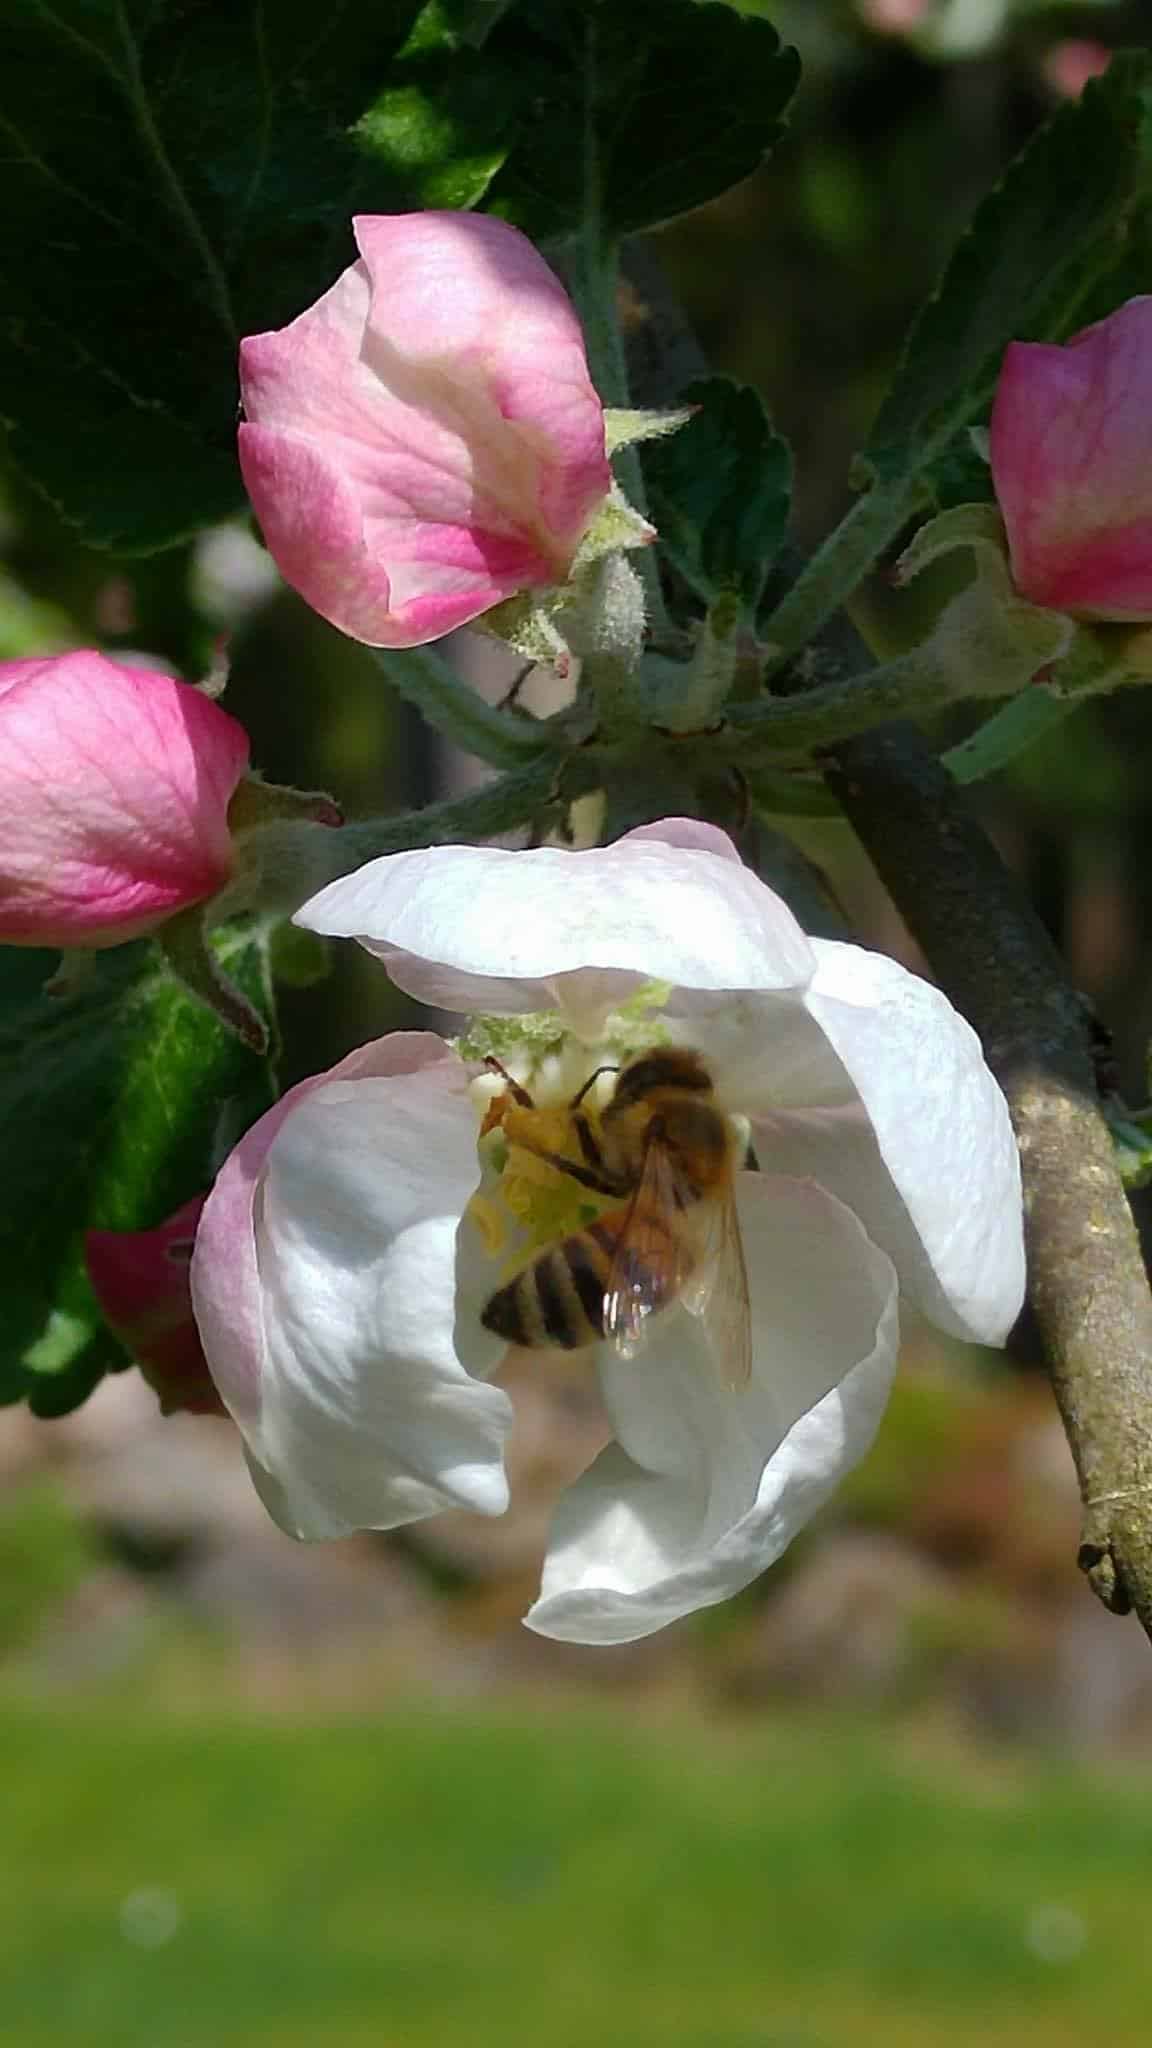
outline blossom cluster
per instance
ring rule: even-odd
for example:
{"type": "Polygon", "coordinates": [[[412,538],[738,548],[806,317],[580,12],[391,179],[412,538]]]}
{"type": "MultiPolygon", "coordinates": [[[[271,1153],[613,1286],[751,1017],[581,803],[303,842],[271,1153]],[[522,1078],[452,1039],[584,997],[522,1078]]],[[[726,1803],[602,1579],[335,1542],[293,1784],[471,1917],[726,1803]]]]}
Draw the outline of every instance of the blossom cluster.
{"type": "MultiPolygon", "coordinates": [[[[1019,1166],[1005,1105],[971,1030],[936,989],[883,956],[810,936],[711,824],[668,818],[601,848],[444,846],[374,859],[313,893],[296,922],[325,937],[358,941],[407,995],[470,1020],[459,1037],[393,1033],[291,1090],[239,1141],[210,1191],[146,1233],[89,1235],[89,1273],[106,1316],[171,1405],[230,1413],[269,1513],[293,1536],[319,1538],[398,1525],[451,1507],[498,1515],[507,1504],[507,1337],[492,1303],[520,1282],[540,1372],[576,1330],[604,1401],[606,1447],[560,1503],[530,1624],[546,1635],[603,1643],[625,1641],[732,1594],[771,1563],[869,1446],[888,1395],[907,1307],[962,1341],[1001,1344],[1020,1309],[1024,1280],[1019,1166]],[[742,1252],[750,1365],[734,1376],[707,1309],[713,1257],[691,1230],[718,1206],[666,1136],[676,1122],[644,1068],[681,1055],[708,1112],[696,1125],[742,1252]],[[659,1255],[667,1269],[623,1342],[611,1292],[640,1287],[659,1255]],[[611,1143],[622,1116],[621,1074],[634,1080],[632,1165],[611,1143]],[[669,1146],[661,1208],[648,1171],[669,1146]],[[590,1280],[616,1244],[610,1283],[590,1280]]],[[[435,213],[357,220],[357,259],[312,308],[241,346],[240,465],[265,542],[284,576],[324,618],[367,645],[399,650],[431,641],[524,593],[567,589],[620,504],[575,308],[547,264],[518,231],[490,217],[435,213]]],[[[152,667],[83,650],[0,664],[0,786],[8,828],[0,861],[0,942],[89,950],[152,934],[183,912],[229,915],[249,836],[268,812],[242,725],[205,690],[152,667]]],[[[1024,603],[1089,624],[1152,621],[1152,298],[1137,298],[1063,345],[1018,341],[1006,352],[988,442],[1003,576],[1024,603]]]]}

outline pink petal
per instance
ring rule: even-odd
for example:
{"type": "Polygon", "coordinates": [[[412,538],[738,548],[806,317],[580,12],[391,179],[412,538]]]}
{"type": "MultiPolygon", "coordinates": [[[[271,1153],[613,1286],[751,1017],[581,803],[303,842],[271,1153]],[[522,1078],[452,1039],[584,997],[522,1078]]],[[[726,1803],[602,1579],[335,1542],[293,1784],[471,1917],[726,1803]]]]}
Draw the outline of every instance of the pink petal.
{"type": "Polygon", "coordinates": [[[0,810],[7,825],[0,860],[0,942],[45,946],[112,946],[152,929],[174,911],[209,897],[225,883],[233,867],[227,808],[248,762],[248,737],[236,720],[198,690],[166,674],[113,661],[92,649],[0,665],[0,810]]]}
{"type": "Polygon", "coordinates": [[[620,836],[619,844],[631,844],[635,842],[655,841],[683,850],[711,853],[739,866],[743,865],[739,851],[729,835],[714,825],[695,818],[670,817],[635,828],[620,836]]]}
{"type": "Polygon", "coordinates": [[[1092,38],[1067,38],[1052,44],[1044,54],[1041,67],[1046,82],[1059,97],[1067,99],[1078,98],[1090,80],[1100,76],[1109,68],[1114,52],[1111,48],[1092,38]]]}
{"type": "Polygon", "coordinates": [[[122,1341],[159,1397],[163,1412],[226,1413],[208,1370],[192,1308],[188,1270],[204,1197],[196,1196],[155,1229],[143,1231],[89,1231],[84,1239],[88,1274],[105,1320],[122,1341]]]}
{"type": "Polygon", "coordinates": [[[502,222],[468,213],[360,217],[355,226],[361,257],[319,301],[283,330],[246,338],[241,348],[241,382],[247,422],[240,430],[240,466],[268,546],[285,576],[323,616],[368,644],[402,646],[433,640],[519,590],[563,580],[591,513],[609,488],[602,410],[588,375],[579,323],[562,287],[526,238],[502,222]]]}
{"type": "Polygon", "coordinates": [[[1152,618],[1152,295],[1134,299],[1063,346],[1017,342],[1006,353],[991,420],[991,459],[997,493],[1009,537],[1014,578],[1020,592],[1032,602],[1087,618],[1137,621],[1152,618]]]}

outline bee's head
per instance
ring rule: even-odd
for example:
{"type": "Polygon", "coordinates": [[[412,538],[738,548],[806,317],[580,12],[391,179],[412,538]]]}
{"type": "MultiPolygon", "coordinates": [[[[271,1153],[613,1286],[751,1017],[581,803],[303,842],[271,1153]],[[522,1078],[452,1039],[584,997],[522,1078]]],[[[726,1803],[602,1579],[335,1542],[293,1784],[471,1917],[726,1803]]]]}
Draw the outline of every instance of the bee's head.
{"type": "Polygon", "coordinates": [[[650,1049],[623,1068],[618,1078],[608,1114],[624,1110],[640,1102],[667,1095],[674,1100],[684,1097],[711,1098],[714,1086],[698,1054],[688,1049],[667,1046],[650,1049]]]}

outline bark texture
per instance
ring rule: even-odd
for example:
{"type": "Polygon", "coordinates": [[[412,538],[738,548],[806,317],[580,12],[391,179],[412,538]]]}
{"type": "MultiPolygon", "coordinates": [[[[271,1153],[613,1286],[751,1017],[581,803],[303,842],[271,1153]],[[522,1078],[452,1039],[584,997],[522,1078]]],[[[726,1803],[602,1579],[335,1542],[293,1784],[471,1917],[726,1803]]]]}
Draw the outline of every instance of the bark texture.
{"type": "Polygon", "coordinates": [[[1099,1100],[1094,1019],[1068,980],[1055,948],[956,786],[914,727],[891,726],[831,749],[825,774],[947,994],[976,1029],[1011,1109],[1022,1156],[1031,1299],[1081,1484],[1084,1512],[1080,1561],[1098,1595],[1116,1613],[1134,1608],[1152,1638],[1152,1300],[1141,1249],[1099,1100]]]}

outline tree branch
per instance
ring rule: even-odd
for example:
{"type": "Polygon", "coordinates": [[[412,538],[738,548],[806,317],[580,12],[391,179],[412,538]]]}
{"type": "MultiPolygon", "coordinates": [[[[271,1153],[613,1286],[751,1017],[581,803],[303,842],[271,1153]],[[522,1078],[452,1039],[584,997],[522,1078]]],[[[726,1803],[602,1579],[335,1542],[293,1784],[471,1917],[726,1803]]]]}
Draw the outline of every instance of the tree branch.
{"type": "Polygon", "coordinates": [[[1012,1113],[1022,1156],[1031,1297],[1080,1482],[1084,1514],[1079,1561],[1104,1604],[1118,1613],[1133,1607],[1152,1638],[1152,1300],[1140,1246],[1098,1099],[1091,1014],[1069,984],[1056,950],[949,775],[913,728],[895,725],[832,749],[826,776],[946,992],[977,1030],[1012,1113]]]}

